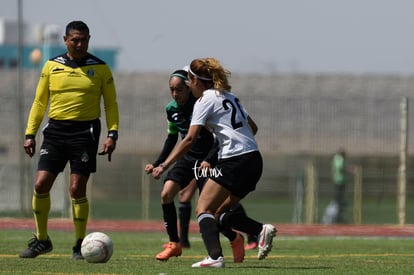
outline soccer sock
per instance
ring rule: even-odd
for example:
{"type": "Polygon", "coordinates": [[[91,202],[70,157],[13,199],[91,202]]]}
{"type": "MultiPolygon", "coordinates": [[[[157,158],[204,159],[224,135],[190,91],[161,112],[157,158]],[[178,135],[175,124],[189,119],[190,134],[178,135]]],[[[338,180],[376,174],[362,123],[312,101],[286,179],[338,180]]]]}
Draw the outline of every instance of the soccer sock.
{"type": "Polygon", "coordinates": [[[212,214],[205,213],[201,213],[197,218],[200,228],[200,232],[209,256],[213,259],[218,259],[218,257],[223,256],[220,242],[219,237],[219,229],[216,220],[212,214]]]}
{"type": "Polygon", "coordinates": [[[181,242],[188,242],[189,226],[191,216],[191,212],[192,208],[191,202],[180,202],[179,205],[179,212],[180,232],[180,238],[181,242]]]}
{"type": "Polygon", "coordinates": [[[230,209],[231,212],[238,213],[242,215],[248,216],[247,215],[247,214],[243,206],[239,203],[238,203],[230,209]]]}
{"type": "Polygon", "coordinates": [[[75,242],[79,239],[83,239],[85,237],[86,233],[87,224],[89,213],[89,206],[88,199],[85,197],[77,199],[72,199],[72,210],[73,220],[75,228],[75,242]]]}
{"type": "Polygon", "coordinates": [[[234,231],[230,229],[226,230],[222,230],[220,231],[230,242],[235,240],[237,236],[237,233],[234,231]]]}
{"type": "Polygon", "coordinates": [[[231,211],[232,212],[227,212],[223,213],[220,219],[220,220],[224,227],[230,227],[239,231],[249,234],[253,235],[258,236],[262,230],[263,224],[256,221],[248,217],[243,213],[239,212],[235,212],[231,211]]]}
{"type": "Polygon", "coordinates": [[[247,234],[247,243],[255,243],[255,242],[257,243],[258,236],[256,235],[247,234]]]}
{"type": "Polygon", "coordinates": [[[237,238],[237,233],[234,231],[232,229],[229,225],[228,223],[223,224],[222,220],[226,213],[222,213],[220,216],[219,221],[219,228],[221,233],[231,241],[235,240],[236,236],[237,238]]]}
{"type": "Polygon", "coordinates": [[[178,235],[177,222],[177,217],[176,208],[174,202],[167,204],[162,204],[163,215],[164,223],[166,229],[169,236],[169,241],[172,242],[179,242],[180,240],[178,235]]]}
{"type": "Polygon", "coordinates": [[[36,236],[38,240],[47,240],[48,238],[47,224],[48,222],[48,216],[51,206],[50,194],[49,193],[41,194],[34,192],[32,200],[32,208],[33,210],[36,227],[36,236]]]}

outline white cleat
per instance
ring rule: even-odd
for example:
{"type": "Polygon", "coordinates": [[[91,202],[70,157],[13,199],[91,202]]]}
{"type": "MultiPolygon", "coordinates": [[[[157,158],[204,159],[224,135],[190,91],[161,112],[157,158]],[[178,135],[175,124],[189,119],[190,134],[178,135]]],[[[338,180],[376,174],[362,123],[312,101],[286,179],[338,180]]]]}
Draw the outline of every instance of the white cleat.
{"type": "Polygon", "coordinates": [[[225,267],[224,260],[224,258],[223,257],[219,257],[219,258],[215,260],[210,257],[207,257],[201,261],[197,262],[192,265],[192,267],[208,267],[223,268],[225,267]]]}
{"type": "Polygon", "coordinates": [[[264,224],[262,230],[259,235],[258,238],[258,256],[257,256],[259,260],[265,259],[269,252],[271,252],[273,239],[276,235],[277,230],[276,229],[273,225],[269,224],[264,224]]]}

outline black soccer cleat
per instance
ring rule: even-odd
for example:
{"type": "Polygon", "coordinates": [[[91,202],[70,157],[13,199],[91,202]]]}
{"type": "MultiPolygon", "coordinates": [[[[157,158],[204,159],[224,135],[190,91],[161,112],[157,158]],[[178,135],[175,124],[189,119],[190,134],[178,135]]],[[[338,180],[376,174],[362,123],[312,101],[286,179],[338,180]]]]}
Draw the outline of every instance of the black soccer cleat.
{"type": "Polygon", "coordinates": [[[53,250],[53,246],[49,236],[47,240],[38,240],[36,236],[33,237],[33,238],[29,240],[28,247],[24,251],[20,253],[19,257],[22,258],[34,258],[38,256],[39,255],[47,253],[52,251],[53,250]]]}
{"type": "Polygon", "coordinates": [[[73,260],[83,260],[84,258],[81,253],[81,246],[83,239],[78,239],[76,244],[72,249],[73,252],[72,257],[73,260]]]}

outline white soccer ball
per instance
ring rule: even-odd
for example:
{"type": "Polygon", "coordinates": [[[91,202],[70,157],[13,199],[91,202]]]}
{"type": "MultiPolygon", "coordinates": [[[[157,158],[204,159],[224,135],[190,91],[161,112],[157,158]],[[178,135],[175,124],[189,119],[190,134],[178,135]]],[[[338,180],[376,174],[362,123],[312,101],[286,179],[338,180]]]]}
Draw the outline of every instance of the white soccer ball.
{"type": "Polygon", "coordinates": [[[113,253],[113,245],[112,241],[109,236],[104,233],[100,232],[92,232],[85,237],[81,245],[81,253],[85,260],[90,263],[106,263],[111,257],[113,253]]]}

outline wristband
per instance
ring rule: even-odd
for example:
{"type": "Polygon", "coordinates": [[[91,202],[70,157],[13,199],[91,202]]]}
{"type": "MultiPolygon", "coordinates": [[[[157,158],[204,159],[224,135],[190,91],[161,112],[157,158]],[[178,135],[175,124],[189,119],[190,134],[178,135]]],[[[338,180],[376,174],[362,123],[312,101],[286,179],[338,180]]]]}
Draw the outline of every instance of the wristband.
{"type": "Polygon", "coordinates": [[[25,135],[25,139],[35,139],[35,135],[25,135]]]}
{"type": "Polygon", "coordinates": [[[118,137],[118,131],[114,130],[110,130],[108,133],[107,137],[113,139],[115,141],[117,141],[118,137]]]}

